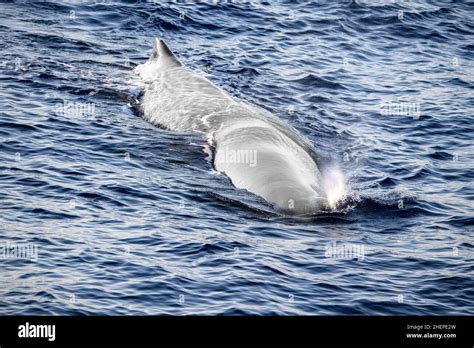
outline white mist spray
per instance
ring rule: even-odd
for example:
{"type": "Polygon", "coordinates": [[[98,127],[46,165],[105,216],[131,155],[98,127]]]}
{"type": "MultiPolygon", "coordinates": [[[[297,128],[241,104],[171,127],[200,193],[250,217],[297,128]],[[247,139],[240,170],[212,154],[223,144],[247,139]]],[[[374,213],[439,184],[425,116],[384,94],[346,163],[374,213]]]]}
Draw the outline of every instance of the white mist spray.
{"type": "Polygon", "coordinates": [[[344,175],[342,171],[337,165],[332,164],[326,168],[322,174],[323,175],[322,182],[322,189],[323,189],[327,199],[329,207],[332,209],[336,208],[338,202],[342,200],[346,195],[346,181],[344,175]]]}

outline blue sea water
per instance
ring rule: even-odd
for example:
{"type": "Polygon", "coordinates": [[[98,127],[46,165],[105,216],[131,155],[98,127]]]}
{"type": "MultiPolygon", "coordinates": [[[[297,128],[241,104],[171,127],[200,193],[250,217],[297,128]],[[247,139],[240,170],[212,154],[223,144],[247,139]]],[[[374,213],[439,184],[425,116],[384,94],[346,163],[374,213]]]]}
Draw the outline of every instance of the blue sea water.
{"type": "Polygon", "coordinates": [[[340,1],[296,2],[84,2],[2,2],[0,10],[0,314],[129,315],[241,314],[272,315],[421,315],[474,313],[474,199],[473,94],[474,5],[468,1],[340,1]],[[154,37],[162,37],[185,65],[198,71],[232,95],[269,109],[307,138],[321,156],[338,163],[347,179],[347,196],[334,211],[309,217],[280,217],[259,198],[233,187],[227,177],[215,171],[204,150],[207,140],[199,133],[180,133],[154,127],[141,118],[138,106],[141,89],[132,68],[148,59],[154,37]],[[19,247],[28,248],[27,256],[18,254],[19,247]]]}

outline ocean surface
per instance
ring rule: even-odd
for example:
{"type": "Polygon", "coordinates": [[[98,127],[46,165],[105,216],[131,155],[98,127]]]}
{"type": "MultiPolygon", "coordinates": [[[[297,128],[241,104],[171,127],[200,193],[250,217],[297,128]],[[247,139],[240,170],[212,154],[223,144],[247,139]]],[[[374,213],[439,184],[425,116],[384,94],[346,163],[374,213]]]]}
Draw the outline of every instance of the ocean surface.
{"type": "Polygon", "coordinates": [[[0,314],[6,315],[422,315],[474,314],[474,150],[473,146],[474,4],[468,1],[373,1],[251,2],[73,2],[65,3],[1,2],[0,13],[0,314]],[[338,164],[346,180],[346,194],[335,210],[312,216],[288,217],[278,215],[260,198],[233,187],[229,179],[213,169],[202,134],[174,132],[148,124],[141,116],[139,105],[142,87],[132,68],[148,59],[154,37],[163,38],[184,64],[200,73],[232,95],[268,109],[307,139],[322,158],[338,164]]]}

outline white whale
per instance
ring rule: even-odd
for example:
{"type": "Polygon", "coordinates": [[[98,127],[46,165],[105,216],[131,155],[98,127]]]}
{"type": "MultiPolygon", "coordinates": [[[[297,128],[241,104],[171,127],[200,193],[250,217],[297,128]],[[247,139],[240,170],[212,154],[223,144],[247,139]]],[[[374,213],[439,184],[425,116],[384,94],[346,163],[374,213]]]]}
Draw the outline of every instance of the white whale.
{"type": "Polygon", "coordinates": [[[285,214],[313,214],[322,210],[334,208],[344,194],[344,180],[339,170],[321,171],[303,139],[269,112],[261,108],[238,99],[234,98],[202,76],[192,72],[181,64],[163,41],[155,38],[151,56],[145,63],[137,66],[135,70],[140,76],[145,84],[145,90],[140,105],[145,119],[152,123],[172,130],[185,131],[197,131],[206,134],[208,141],[215,149],[213,164],[217,171],[225,173],[237,188],[244,189],[263,198],[278,212],[285,214]]]}

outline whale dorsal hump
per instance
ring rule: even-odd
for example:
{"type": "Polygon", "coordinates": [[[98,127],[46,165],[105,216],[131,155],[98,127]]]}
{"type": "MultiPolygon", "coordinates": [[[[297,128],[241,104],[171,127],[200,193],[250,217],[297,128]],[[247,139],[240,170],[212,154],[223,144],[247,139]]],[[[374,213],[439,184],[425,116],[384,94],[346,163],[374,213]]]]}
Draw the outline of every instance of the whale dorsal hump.
{"type": "Polygon", "coordinates": [[[152,52],[150,58],[150,60],[154,60],[161,61],[165,62],[167,65],[180,66],[182,65],[162,39],[156,38],[153,41],[153,47],[152,52]]]}

